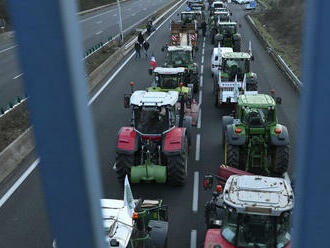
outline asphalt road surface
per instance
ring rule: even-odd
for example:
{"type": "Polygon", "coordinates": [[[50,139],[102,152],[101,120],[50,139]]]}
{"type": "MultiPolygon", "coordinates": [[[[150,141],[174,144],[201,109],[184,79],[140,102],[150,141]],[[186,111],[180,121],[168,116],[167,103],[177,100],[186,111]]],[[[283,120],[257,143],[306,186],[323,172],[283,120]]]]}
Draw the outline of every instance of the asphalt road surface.
{"type": "MultiPolygon", "coordinates": [[[[200,96],[201,108],[201,125],[192,129],[192,148],[190,154],[186,184],[182,187],[171,187],[167,185],[153,184],[132,185],[133,197],[147,199],[162,198],[169,207],[169,228],[168,247],[203,247],[205,231],[204,218],[204,203],[211,198],[211,192],[205,192],[202,188],[202,179],[205,174],[216,173],[220,164],[224,159],[221,141],[221,116],[232,111],[227,108],[215,108],[212,90],[212,82],[210,68],[210,59],[212,47],[207,36],[205,43],[203,39],[199,40],[199,50],[195,58],[203,78],[200,96]],[[194,193],[194,187],[198,190],[194,193]]],[[[95,91],[92,95],[97,93],[97,97],[90,102],[95,124],[104,194],[105,198],[113,198],[122,199],[123,195],[122,186],[118,184],[115,173],[112,168],[115,158],[115,146],[118,129],[123,126],[129,125],[130,111],[121,106],[123,94],[129,92],[129,82],[134,81],[136,90],[145,88],[151,84],[151,77],[147,72],[149,61],[143,58],[135,60],[134,56],[120,71],[102,92],[95,91]]],[[[21,247],[50,247],[52,238],[50,232],[37,168],[24,182],[0,210],[0,247],[12,248],[21,247]]],[[[295,137],[299,96],[288,80],[284,77],[257,39],[243,17],[245,12],[238,6],[231,6],[233,11],[233,19],[239,21],[242,25],[240,31],[243,37],[243,49],[248,50],[248,41],[251,39],[255,61],[252,66],[253,71],[257,73],[260,91],[268,91],[275,89],[277,96],[282,96],[282,104],[278,109],[279,121],[288,126],[291,142],[291,150],[290,173],[291,177],[294,160],[295,137]]],[[[151,50],[154,54],[159,65],[163,64],[164,56],[160,48],[169,38],[169,22],[167,22],[150,38],[151,50]]]]}
{"type": "MultiPolygon", "coordinates": [[[[119,32],[119,21],[117,5],[105,9],[80,16],[82,39],[84,51],[91,48],[100,42],[105,42],[107,38],[116,36],[119,32]]],[[[0,107],[5,106],[9,101],[13,102],[16,96],[23,96],[24,92],[22,82],[22,75],[16,55],[16,44],[12,41],[7,41],[0,43],[0,107]]],[[[168,3],[170,0],[130,0],[121,4],[123,27],[124,30],[168,3]]]]}

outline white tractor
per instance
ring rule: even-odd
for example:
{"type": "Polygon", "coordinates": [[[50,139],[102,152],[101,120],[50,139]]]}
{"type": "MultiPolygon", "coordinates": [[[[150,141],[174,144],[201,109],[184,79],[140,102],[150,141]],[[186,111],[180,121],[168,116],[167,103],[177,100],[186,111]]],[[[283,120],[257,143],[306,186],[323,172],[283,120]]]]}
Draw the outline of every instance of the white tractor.
{"type": "MultiPolygon", "coordinates": [[[[219,184],[217,187],[217,192],[214,192],[212,200],[207,203],[205,207],[206,224],[208,229],[205,240],[204,248],[209,247],[211,242],[213,247],[219,246],[220,247],[260,247],[264,248],[273,247],[290,247],[291,234],[290,233],[290,219],[294,204],[294,193],[289,181],[282,178],[267,177],[252,175],[231,175],[227,181],[223,190],[219,184]]],[[[210,177],[206,177],[204,184],[205,188],[210,187],[210,177]]]]}

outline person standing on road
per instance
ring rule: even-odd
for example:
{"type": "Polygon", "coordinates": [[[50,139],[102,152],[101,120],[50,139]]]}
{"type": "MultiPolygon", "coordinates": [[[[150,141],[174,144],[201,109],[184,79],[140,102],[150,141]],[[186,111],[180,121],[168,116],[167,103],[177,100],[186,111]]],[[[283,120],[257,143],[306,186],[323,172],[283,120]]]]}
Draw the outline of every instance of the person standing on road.
{"type": "Polygon", "coordinates": [[[141,58],[140,49],[141,51],[141,44],[140,46],[139,42],[135,42],[135,46],[134,46],[136,54],[135,59],[135,61],[138,57],[141,58]]]}
{"type": "Polygon", "coordinates": [[[202,32],[204,38],[206,35],[207,24],[206,23],[204,19],[201,24],[202,32]]]}
{"type": "Polygon", "coordinates": [[[148,59],[148,50],[150,46],[148,42],[146,40],[143,44],[144,51],[146,59],[147,57],[148,59]]]}
{"type": "Polygon", "coordinates": [[[138,36],[138,41],[141,47],[143,45],[144,39],[144,38],[141,32],[140,32],[138,36]]]}

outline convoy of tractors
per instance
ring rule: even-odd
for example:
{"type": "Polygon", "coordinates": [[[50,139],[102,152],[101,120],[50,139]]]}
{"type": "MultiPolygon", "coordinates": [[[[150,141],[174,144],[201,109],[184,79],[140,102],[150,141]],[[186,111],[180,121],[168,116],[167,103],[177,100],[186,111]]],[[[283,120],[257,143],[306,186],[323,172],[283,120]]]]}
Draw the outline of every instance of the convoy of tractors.
{"type": "MultiPolygon", "coordinates": [[[[131,109],[131,122],[119,131],[117,144],[115,169],[120,183],[125,183],[125,191],[129,183],[166,183],[173,186],[184,186],[188,174],[191,143],[191,132],[198,122],[200,106],[199,101],[199,68],[194,59],[201,43],[201,30],[202,22],[207,22],[209,35],[205,41],[213,45],[211,61],[212,80],[215,106],[219,108],[232,108],[232,115],[222,116],[222,151],[225,157],[217,175],[205,175],[203,183],[204,189],[215,189],[209,200],[205,205],[205,221],[207,229],[203,248],[230,247],[259,247],[265,248],[290,247],[290,219],[294,203],[294,195],[290,180],[285,176],[289,163],[289,138],[288,129],[277,120],[277,105],[281,103],[281,98],[275,96],[275,91],[258,92],[257,76],[250,67],[254,60],[251,43],[249,43],[248,51],[243,51],[241,43],[240,24],[232,20],[232,14],[226,2],[209,0],[207,4],[204,0],[188,0],[186,10],[178,14],[180,21],[172,21],[168,42],[161,48],[166,55],[164,65],[149,70],[152,77],[150,87],[143,90],[134,90],[134,83],[131,81],[131,92],[124,95],[124,106],[131,109]]],[[[167,247],[167,208],[161,200],[141,200],[136,203],[133,215],[127,215],[125,202],[117,200],[102,200],[106,228],[108,233],[110,247],[167,247]]]]}

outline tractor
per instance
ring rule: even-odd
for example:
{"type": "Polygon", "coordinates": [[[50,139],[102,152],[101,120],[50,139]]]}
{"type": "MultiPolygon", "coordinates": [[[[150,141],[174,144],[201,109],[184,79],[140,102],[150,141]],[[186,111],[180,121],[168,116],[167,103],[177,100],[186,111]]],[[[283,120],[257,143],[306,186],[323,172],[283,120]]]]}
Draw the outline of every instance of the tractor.
{"type": "Polygon", "coordinates": [[[203,11],[199,10],[192,10],[188,11],[185,11],[181,12],[180,16],[181,20],[181,24],[185,25],[188,24],[194,24],[194,26],[196,21],[195,31],[198,32],[198,29],[201,28],[201,24],[204,19],[205,21],[205,16],[203,11]]]}
{"type": "MultiPolygon", "coordinates": [[[[181,67],[176,68],[172,68],[156,67],[153,71],[153,82],[151,86],[147,90],[150,92],[160,92],[177,91],[179,94],[182,93],[191,100],[189,106],[185,104],[185,116],[191,116],[192,121],[192,125],[196,125],[198,120],[199,108],[198,100],[194,98],[192,93],[192,89],[194,85],[189,82],[185,82],[185,68],[181,67]]],[[[179,101],[177,104],[177,109],[180,110],[181,105],[179,101]]],[[[152,75],[152,71],[148,71],[151,73],[152,75]]]]}
{"type": "MultiPolygon", "coordinates": [[[[294,204],[294,192],[289,182],[283,178],[279,178],[251,175],[233,175],[228,178],[223,189],[221,185],[216,185],[216,190],[213,194],[212,199],[205,204],[205,219],[207,227],[207,231],[204,243],[204,248],[214,248],[218,247],[229,248],[252,248],[256,247],[265,248],[275,248],[279,247],[290,248],[291,235],[290,220],[294,204]]],[[[208,175],[204,182],[204,188],[208,189],[212,188],[213,177],[208,175]]]]}
{"type": "Polygon", "coordinates": [[[265,94],[256,94],[252,95],[240,95],[234,112],[234,116],[222,116],[223,140],[225,155],[225,161],[226,165],[245,171],[260,175],[271,176],[281,176],[287,171],[289,163],[289,136],[287,127],[278,123],[276,111],[276,103],[281,104],[281,98],[272,96],[265,94]]]}
{"type": "Polygon", "coordinates": [[[222,21],[218,21],[217,28],[217,32],[214,36],[215,45],[217,45],[219,42],[221,47],[232,47],[234,52],[240,52],[241,50],[241,36],[238,32],[238,24],[235,22],[226,21],[226,22],[222,21]]]}
{"type": "Polygon", "coordinates": [[[166,46],[162,48],[162,51],[167,51],[166,54],[166,58],[165,67],[172,68],[176,68],[181,67],[185,68],[184,79],[183,83],[187,85],[188,84],[192,84],[193,86],[193,93],[197,93],[199,89],[199,84],[198,69],[197,64],[193,62],[193,48],[190,46],[166,46]]]}
{"type": "MultiPolygon", "coordinates": [[[[242,94],[257,94],[257,75],[250,70],[250,64],[254,57],[250,53],[236,52],[228,52],[226,53],[219,54],[219,58],[221,55],[221,64],[218,75],[214,77],[214,84],[215,106],[226,104],[237,104],[237,97],[242,94]]],[[[222,51],[219,48],[218,51],[222,51]]]]}
{"type": "Polygon", "coordinates": [[[120,128],[117,145],[115,169],[121,182],[127,174],[132,183],[148,182],[167,183],[174,186],[181,186],[184,184],[187,171],[190,141],[191,117],[184,115],[185,104],[189,104],[189,99],[182,93],[176,91],[160,92],[137,91],[124,95],[124,108],[132,107],[131,126],[120,128]],[[177,110],[177,102],[179,101],[181,105],[179,114],[177,110]]]}

